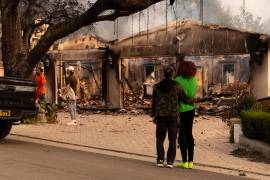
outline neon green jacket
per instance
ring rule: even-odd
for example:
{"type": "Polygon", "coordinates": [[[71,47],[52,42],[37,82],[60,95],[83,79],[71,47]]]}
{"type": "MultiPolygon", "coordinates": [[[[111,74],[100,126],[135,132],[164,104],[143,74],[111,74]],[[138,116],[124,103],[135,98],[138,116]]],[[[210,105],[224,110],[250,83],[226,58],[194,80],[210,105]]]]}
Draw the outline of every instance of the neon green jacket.
{"type": "MultiPolygon", "coordinates": [[[[197,82],[197,78],[196,77],[186,78],[182,76],[177,76],[175,80],[184,91],[187,96],[191,98],[195,98],[198,84],[197,82]]],[[[185,112],[190,111],[194,109],[195,109],[195,105],[187,104],[186,104],[181,101],[180,100],[179,108],[179,112],[185,112]]]]}

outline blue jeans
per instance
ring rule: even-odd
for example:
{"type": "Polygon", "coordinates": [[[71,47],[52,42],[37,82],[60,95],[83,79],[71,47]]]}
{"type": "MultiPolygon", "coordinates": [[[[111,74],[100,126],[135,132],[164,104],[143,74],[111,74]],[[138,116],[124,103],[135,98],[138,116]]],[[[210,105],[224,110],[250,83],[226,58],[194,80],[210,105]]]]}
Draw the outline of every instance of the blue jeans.
{"type": "Polygon", "coordinates": [[[71,116],[71,120],[76,120],[76,101],[74,100],[67,100],[67,104],[68,110],[71,116]]]}

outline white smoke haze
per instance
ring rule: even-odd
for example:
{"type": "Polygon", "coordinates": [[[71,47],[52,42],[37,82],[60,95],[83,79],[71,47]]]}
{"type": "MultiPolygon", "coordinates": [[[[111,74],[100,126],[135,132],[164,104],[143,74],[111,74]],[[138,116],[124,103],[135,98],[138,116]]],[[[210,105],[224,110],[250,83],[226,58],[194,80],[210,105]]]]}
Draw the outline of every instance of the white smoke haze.
{"type": "MultiPolygon", "coordinates": [[[[122,17],[118,18],[118,29],[117,26],[117,21],[113,22],[100,22],[95,25],[95,30],[98,35],[104,37],[105,39],[112,40],[129,36],[138,33],[142,31],[146,31],[148,26],[149,30],[154,27],[159,26],[166,23],[166,1],[163,1],[154,5],[143,11],[134,14],[127,17],[122,17]],[[149,22],[147,19],[149,18],[149,22]],[[149,13],[149,17],[148,16],[149,13]]],[[[167,5],[167,22],[175,21],[176,19],[183,18],[194,19],[198,20],[198,14],[197,6],[194,2],[184,0],[187,2],[178,2],[176,7],[167,5]]]]}
{"type": "MultiPolygon", "coordinates": [[[[244,17],[242,13],[243,5],[243,0],[204,0],[204,21],[207,22],[226,26],[236,28],[247,29],[247,30],[270,34],[270,16],[266,13],[261,17],[259,12],[264,11],[268,11],[270,5],[268,0],[246,0],[246,14],[244,17]]],[[[166,24],[166,1],[158,3],[139,13],[126,17],[120,17],[117,21],[113,22],[108,21],[96,23],[94,26],[94,33],[106,40],[114,40],[114,39],[127,37],[145,30],[158,26],[166,24]],[[150,13],[148,18],[148,11],[150,13]],[[149,18],[149,22],[146,19],[149,18]]],[[[188,19],[199,20],[199,0],[176,0],[175,5],[167,7],[167,21],[171,22],[177,19],[188,19]]],[[[82,3],[87,3],[87,0],[81,0],[82,3]]],[[[84,32],[90,30],[84,28],[84,32]]],[[[95,3],[95,0],[90,1],[95,3]]],[[[167,0],[167,5],[169,1],[167,0]]]]}

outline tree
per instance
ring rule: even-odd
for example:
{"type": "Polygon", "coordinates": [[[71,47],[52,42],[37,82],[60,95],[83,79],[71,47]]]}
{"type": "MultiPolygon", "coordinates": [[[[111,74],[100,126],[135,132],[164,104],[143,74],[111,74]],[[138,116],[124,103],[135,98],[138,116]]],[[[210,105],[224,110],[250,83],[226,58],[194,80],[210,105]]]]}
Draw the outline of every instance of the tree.
{"type": "Polygon", "coordinates": [[[110,20],[112,21],[119,17],[129,15],[142,10],[163,0],[97,0],[93,3],[89,3],[89,7],[86,9],[76,0],[0,0],[0,4],[2,28],[2,59],[4,64],[5,76],[12,76],[26,78],[30,77],[32,70],[39,61],[44,57],[51,46],[55,41],[64,37],[74,32],[82,27],[90,25],[96,22],[110,20]],[[36,32],[42,25],[46,25],[47,28],[44,34],[32,49],[30,45],[30,40],[34,32],[36,32]]]}

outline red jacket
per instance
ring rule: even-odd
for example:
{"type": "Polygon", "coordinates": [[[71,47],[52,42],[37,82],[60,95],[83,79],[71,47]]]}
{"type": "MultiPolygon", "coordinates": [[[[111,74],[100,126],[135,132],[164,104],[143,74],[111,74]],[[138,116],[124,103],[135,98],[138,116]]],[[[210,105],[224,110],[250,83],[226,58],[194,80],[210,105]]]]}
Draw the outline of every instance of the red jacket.
{"type": "Polygon", "coordinates": [[[36,90],[36,99],[39,99],[40,94],[41,95],[45,95],[46,93],[46,89],[45,85],[46,83],[46,79],[44,75],[42,73],[40,76],[39,74],[36,78],[37,85],[36,90]]]}

